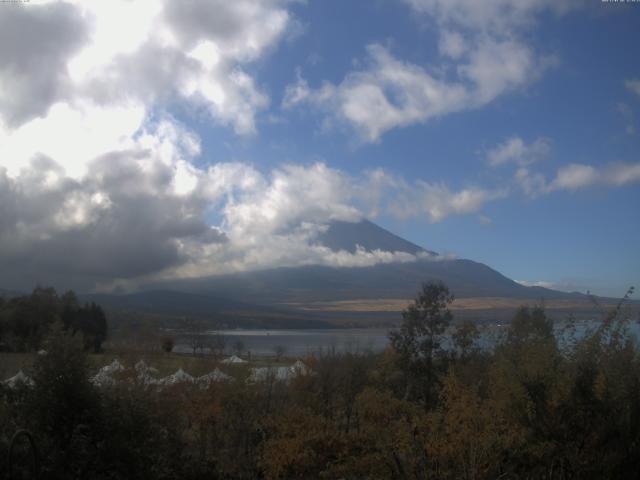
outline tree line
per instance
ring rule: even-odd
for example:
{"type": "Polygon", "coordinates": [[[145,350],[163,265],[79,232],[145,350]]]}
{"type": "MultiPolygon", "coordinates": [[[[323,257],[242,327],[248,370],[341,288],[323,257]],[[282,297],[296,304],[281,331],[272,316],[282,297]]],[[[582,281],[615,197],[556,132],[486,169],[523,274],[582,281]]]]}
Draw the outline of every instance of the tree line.
{"type": "Polygon", "coordinates": [[[8,299],[0,298],[0,349],[7,351],[20,352],[38,351],[43,348],[43,343],[55,322],[60,322],[65,330],[69,331],[73,335],[77,333],[83,336],[83,348],[97,353],[101,350],[103,342],[107,339],[108,328],[106,316],[102,308],[93,302],[81,304],[73,291],[69,291],[59,296],[54,288],[36,287],[31,294],[13,297],[8,299]]]}
{"type": "Polygon", "coordinates": [[[27,427],[33,434],[43,455],[43,478],[176,479],[224,478],[307,479],[535,479],[637,478],[640,467],[640,354],[622,302],[589,331],[572,334],[570,322],[560,342],[555,328],[542,306],[522,306],[493,349],[480,348],[478,330],[471,322],[454,325],[449,306],[453,297],[443,284],[426,284],[404,312],[401,326],[390,332],[390,347],[382,353],[323,353],[305,360],[314,372],[286,383],[268,379],[254,384],[244,381],[247,374],[239,366],[235,381],[212,383],[206,390],[187,383],[160,390],[129,380],[98,391],[87,380],[92,372],[81,342],[61,329],[53,329],[47,341],[49,355],[37,360],[32,373],[35,387],[0,391],[0,453],[8,448],[8,432],[27,427]]]}

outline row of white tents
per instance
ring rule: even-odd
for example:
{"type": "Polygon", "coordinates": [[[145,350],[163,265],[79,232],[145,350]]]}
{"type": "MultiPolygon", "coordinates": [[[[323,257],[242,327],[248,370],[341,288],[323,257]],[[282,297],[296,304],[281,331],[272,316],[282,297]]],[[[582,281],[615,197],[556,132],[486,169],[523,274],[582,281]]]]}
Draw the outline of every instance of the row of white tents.
{"type": "Polygon", "coordinates": [[[251,382],[262,382],[270,380],[274,380],[287,382],[295,377],[308,375],[312,373],[310,368],[298,359],[292,366],[266,367],[253,368],[251,374],[247,380],[251,382]]]}
{"type": "MultiPolygon", "coordinates": [[[[147,365],[142,359],[135,364],[132,372],[136,380],[144,385],[161,387],[186,383],[198,384],[201,388],[206,388],[214,382],[229,381],[234,378],[216,368],[211,372],[195,378],[180,368],[172,374],[162,378],[157,378],[158,370],[147,365]]],[[[252,383],[263,382],[272,380],[288,382],[296,376],[312,374],[311,369],[298,359],[293,365],[288,366],[252,368],[247,381],[252,383]]],[[[102,368],[89,380],[98,387],[114,386],[117,382],[117,376],[127,371],[126,367],[116,359],[102,368]]],[[[16,375],[2,382],[4,386],[13,389],[20,385],[33,386],[34,381],[20,370],[16,375]]],[[[234,355],[222,361],[223,364],[242,364],[248,362],[234,355]]]]}
{"type": "MultiPolygon", "coordinates": [[[[195,383],[203,387],[207,387],[214,381],[227,381],[233,378],[217,369],[207,374],[197,377],[192,376],[181,369],[172,374],[162,378],[157,378],[158,370],[147,365],[144,360],[140,360],[134,367],[135,378],[141,383],[145,385],[155,385],[159,387],[173,385],[183,383],[195,383]]],[[[116,381],[113,375],[123,372],[127,370],[116,358],[112,363],[101,368],[90,380],[96,386],[102,387],[115,385],[116,381]]]]}

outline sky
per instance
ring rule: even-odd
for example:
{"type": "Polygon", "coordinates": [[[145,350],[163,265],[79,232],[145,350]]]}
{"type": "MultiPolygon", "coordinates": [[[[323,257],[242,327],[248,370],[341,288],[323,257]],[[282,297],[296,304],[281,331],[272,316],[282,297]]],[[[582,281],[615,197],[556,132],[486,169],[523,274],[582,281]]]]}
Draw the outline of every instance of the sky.
{"type": "Polygon", "coordinates": [[[296,265],[368,266],[381,262],[416,260],[398,252],[333,252],[313,240],[333,220],[356,221],[366,218],[429,250],[483,262],[521,283],[618,296],[640,281],[640,154],[640,4],[594,0],[369,0],[365,1],[225,0],[91,0],[0,2],[0,289],[28,289],[38,282],[82,291],[128,289],[152,281],[296,265]]]}

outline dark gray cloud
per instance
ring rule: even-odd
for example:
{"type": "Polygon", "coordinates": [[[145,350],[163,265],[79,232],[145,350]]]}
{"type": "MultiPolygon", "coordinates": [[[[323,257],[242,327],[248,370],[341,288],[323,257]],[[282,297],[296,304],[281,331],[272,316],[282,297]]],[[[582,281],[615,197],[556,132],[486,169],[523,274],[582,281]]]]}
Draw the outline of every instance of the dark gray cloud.
{"type": "Polygon", "coordinates": [[[144,151],[111,153],[94,161],[89,174],[81,181],[59,178],[60,167],[51,160],[41,157],[32,162],[32,167],[13,180],[0,168],[0,285],[21,286],[52,282],[85,290],[116,279],[128,279],[154,273],[181,264],[189,259],[180,247],[181,240],[206,244],[226,242],[226,237],[216,229],[212,229],[204,220],[207,202],[196,195],[180,196],[172,192],[173,167],[150,161],[151,171],[143,169],[134,159],[146,158],[144,151]]]}
{"type": "Polygon", "coordinates": [[[12,3],[3,5],[0,15],[0,114],[9,126],[16,126],[36,116],[44,114],[52,103],[65,96],[69,86],[66,65],[66,60],[83,45],[88,33],[85,23],[74,6],[64,3],[49,4],[45,5],[12,3]]]}

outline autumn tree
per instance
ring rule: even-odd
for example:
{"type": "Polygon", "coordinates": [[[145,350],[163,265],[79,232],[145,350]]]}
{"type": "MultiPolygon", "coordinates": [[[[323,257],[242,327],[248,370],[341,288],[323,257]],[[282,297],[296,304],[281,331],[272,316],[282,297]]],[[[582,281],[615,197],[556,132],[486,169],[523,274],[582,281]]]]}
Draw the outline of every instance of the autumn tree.
{"type": "Polygon", "coordinates": [[[244,342],[242,340],[238,339],[234,342],[233,348],[234,346],[234,350],[238,356],[241,356],[245,348],[244,342]]]}
{"type": "Polygon", "coordinates": [[[543,305],[536,305],[532,307],[523,304],[517,311],[509,326],[507,337],[507,343],[514,346],[521,346],[532,342],[547,341],[554,341],[552,320],[547,316],[543,305]]]}
{"type": "Polygon", "coordinates": [[[467,385],[458,378],[454,369],[450,369],[443,381],[439,406],[427,416],[427,428],[429,434],[426,438],[427,451],[437,478],[463,479],[498,478],[501,455],[505,447],[503,431],[506,427],[500,417],[480,395],[478,385],[467,385]]]}
{"type": "Polygon", "coordinates": [[[477,350],[477,342],[480,336],[480,333],[475,323],[470,320],[466,320],[458,325],[455,329],[452,335],[453,344],[461,360],[465,360],[477,350]]]}
{"type": "Polygon", "coordinates": [[[193,318],[184,318],[182,321],[182,326],[185,333],[185,340],[192,350],[192,354],[195,356],[198,350],[203,354],[206,336],[205,335],[206,330],[205,325],[202,321],[197,320],[193,318]]]}
{"type": "Polygon", "coordinates": [[[175,345],[175,341],[173,337],[167,336],[166,336],[161,339],[161,346],[162,350],[166,353],[171,353],[175,345]]]}
{"type": "Polygon", "coordinates": [[[280,361],[280,360],[285,353],[287,348],[282,345],[278,345],[274,347],[274,352],[278,361],[280,361]]]}

